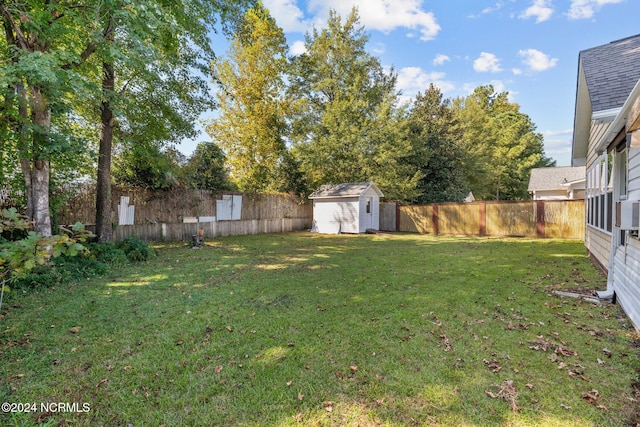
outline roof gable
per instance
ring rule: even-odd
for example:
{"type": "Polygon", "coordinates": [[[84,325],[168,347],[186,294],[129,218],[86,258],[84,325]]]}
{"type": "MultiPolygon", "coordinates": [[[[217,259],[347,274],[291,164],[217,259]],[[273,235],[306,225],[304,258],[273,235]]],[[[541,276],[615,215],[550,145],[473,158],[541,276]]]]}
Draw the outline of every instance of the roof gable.
{"type": "Polygon", "coordinates": [[[309,195],[309,199],[328,198],[358,197],[365,193],[367,190],[372,189],[377,193],[379,197],[383,197],[382,193],[376,185],[372,181],[366,182],[346,183],[331,185],[322,185],[320,188],[309,195]]]}
{"type": "Polygon", "coordinates": [[[579,55],[579,60],[583,68],[593,113],[622,107],[636,83],[640,78],[640,34],[599,46],[581,51],[579,55]]]}
{"type": "Polygon", "coordinates": [[[538,168],[532,169],[529,184],[528,191],[532,192],[534,191],[557,190],[565,188],[567,184],[582,180],[582,181],[586,180],[586,169],[583,165],[578,167],[560,167],[538,168]]]}

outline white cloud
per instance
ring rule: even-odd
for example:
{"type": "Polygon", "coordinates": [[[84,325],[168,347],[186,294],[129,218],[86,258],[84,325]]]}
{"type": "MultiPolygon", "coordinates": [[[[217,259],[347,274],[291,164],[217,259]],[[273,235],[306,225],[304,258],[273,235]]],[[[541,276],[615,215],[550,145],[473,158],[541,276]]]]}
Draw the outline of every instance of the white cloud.
{"type": "Polygon", "coordinates": [[[442,54],[438,54],[433,61],[433,65],[436,66],[442,65],[447,62],[451,61],[450,57],[446,55],[442,54]]]}
{"type": "MultiPolygon", "coordinates": [[[[316,13],[321,17],[327,17],[330,9],[335,10],[340,16],[347,16],[351,11],[353,6],[357,7],[361,22],[368,30],[376,30],[384,32],[389,32],[399,28],[409,29],[419,32],[421,40],[427,41],[435,38],[441,29],[434,14],[423,10],[421,6],[422,0],[354,0],[350,1],[340,0],[310,0],[308,8],[310,12],[316,13]]],[[[289,2],[292,0],[276,0],[280,2],[289,2]]]]}
{"type": "Polygon", "coordinates": [[[434,84],[443,93],[449,92],[456,88],[452,82],[445,80],[445,73],[439,72],[433,72],[429,73],[418,67],[406,67],[398,70],[397,88],[402,91],[401,102],[405,102],[411,100],[419,92],[424,93],[428,88],[430,84],[434,84]]]}
{"type": "Polygon", "coordinates": [[[310,23],[304,19],[304,14],[301,9],[297,6],[297,0],[264,0],[263,2],[265,6],[269,11],[272,17],[274,17],[278,25],[286,32],[305,32],[310,27],[310,23]]]}
{"type": "Polygon", "coordinates": [[[557,58],[552,58],[548,55],[538,50],[534,49],[528,49],[524,50],[520,50],[517,55],[523,58],[523,63],[528,66],[531,71],[544,71],[548,69],[553,68],[557,64],[558,60],[557,58]]]}
{"type": "Polygon", "coordinates": [[[515,75],[519,75],[523,74],[522,70],[518,68],[514,68],[513,67],[512,72],[515,75]]]}
{"type": "Polygon", "coordinates": [[[550,0],[534,0],[533,4],[523,12],[520,16],[521,19],[526,19],[534,17],[536,18],[536,23],[544,22],[549,19],[553,15],[554,10],[551,6],[550,0]]]}
{"type": "Polygon", "coordinates": [[[473,66],[474,70],[478,72],[499,72],[503,70],[500,66],[500,61],[495,54],[484,52],[482,52],[479,58],[474,61],[473,66]]]}
{"type": "Polygon", "coordinates": [[[549,130],[541,132],[544,138],[544,147],[545,155],[552,158],[557,161],[558,166],[566,166],[571,164],[571,149],[573,130],[571,129],[564,129],[566,130],[554,131],[549,130]]]}
{"type": "Polygon", "coordinates": [[[293,55],[301,55],[307,52],[307,50],[304,42],[300,40],[298,40],[293,43],[290,48],[290,53],[293,55]]]}
{"type": "Polygon", "coordinates": [[[592,18],[601,8],[603,6],[607,4],[616,4],[621,3],[625,0],[572,0],[570,8],[567,14],[569,19],[573,20],[584,19],[592,18]]]}

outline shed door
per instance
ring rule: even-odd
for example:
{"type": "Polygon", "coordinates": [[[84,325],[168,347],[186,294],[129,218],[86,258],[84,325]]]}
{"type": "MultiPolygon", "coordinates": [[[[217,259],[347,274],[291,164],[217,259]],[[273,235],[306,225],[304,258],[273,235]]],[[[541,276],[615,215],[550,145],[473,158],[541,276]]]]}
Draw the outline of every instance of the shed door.
{"type": "Polygon", "coordinates": [[[365,230],[368,229],[373,228],[373,207],[372,205],[373,201],[371,197],[367,197],[366,199],[365,216],[365,230]]]}

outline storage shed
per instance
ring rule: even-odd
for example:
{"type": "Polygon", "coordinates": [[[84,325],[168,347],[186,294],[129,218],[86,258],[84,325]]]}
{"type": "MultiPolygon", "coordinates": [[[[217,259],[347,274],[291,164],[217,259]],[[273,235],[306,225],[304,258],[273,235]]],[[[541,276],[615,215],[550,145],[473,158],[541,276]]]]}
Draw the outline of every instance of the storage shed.
{"type": "Polygon", "coordinates": [[[379,202],[383,194],[373,182],[359,182],[357,183],[346,183],[334,185],[324,185],[310,195],[309,199],[313,201],[313,226],[312,231],[328,234],[349,233],[364,233],[368,229],[379,230],[379,202]]]}

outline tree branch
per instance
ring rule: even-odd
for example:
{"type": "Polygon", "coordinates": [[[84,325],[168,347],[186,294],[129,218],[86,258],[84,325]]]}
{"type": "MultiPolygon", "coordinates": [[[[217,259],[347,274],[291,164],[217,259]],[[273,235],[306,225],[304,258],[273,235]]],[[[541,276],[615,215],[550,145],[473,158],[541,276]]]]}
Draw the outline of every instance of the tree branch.
{"type": "Polygon", "coordinates": [[[3,16],[13,32],[15,33],[15,39],[19,47],[24,50],[31,51],[32,47],[25,36],[22,32],[19,25],[18,25],[9,11],[6,7],[4,4],[0,4],[0,13],[3,16]]]}

